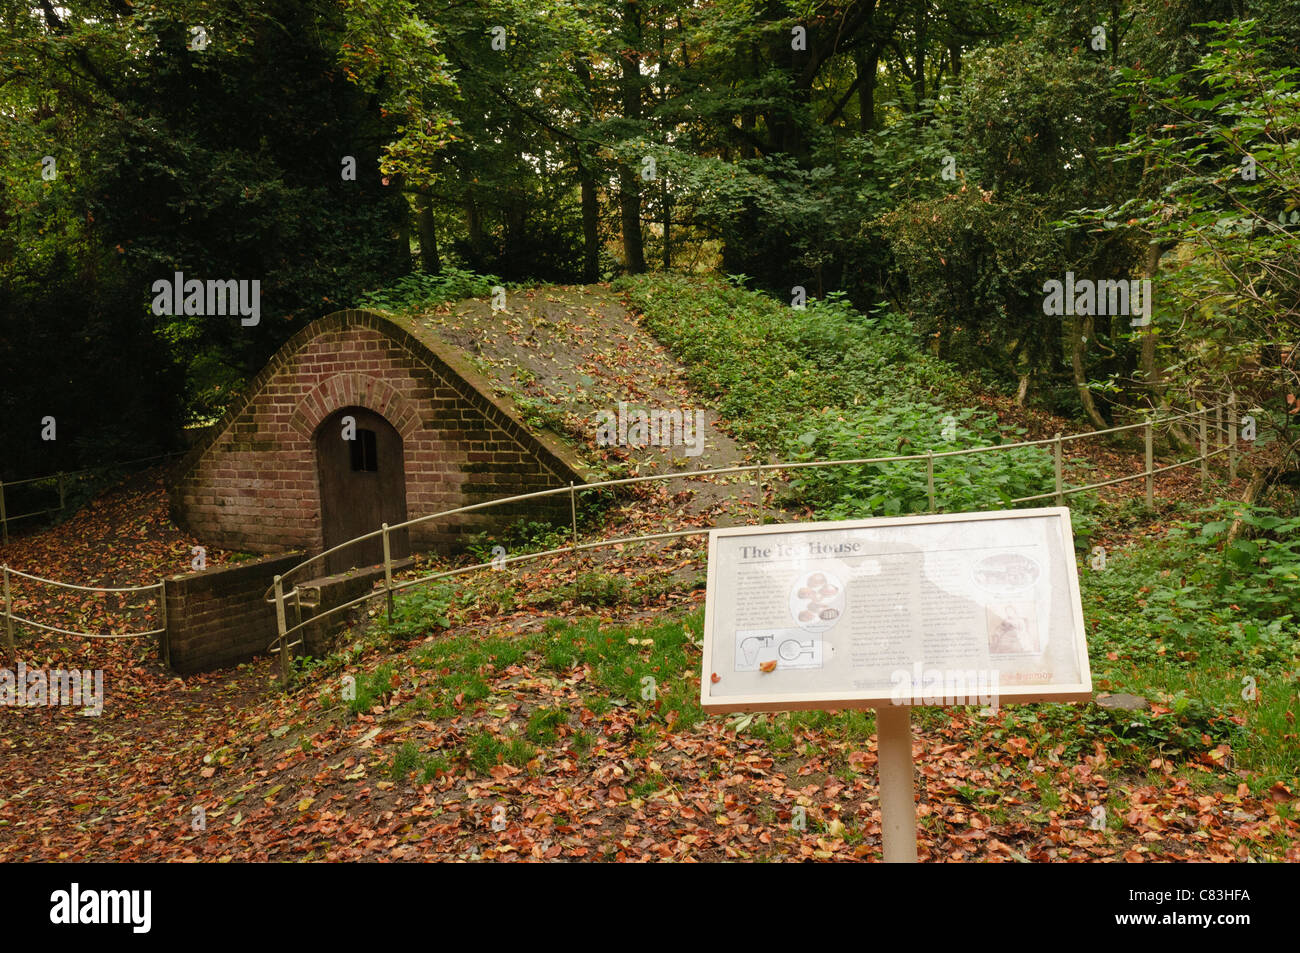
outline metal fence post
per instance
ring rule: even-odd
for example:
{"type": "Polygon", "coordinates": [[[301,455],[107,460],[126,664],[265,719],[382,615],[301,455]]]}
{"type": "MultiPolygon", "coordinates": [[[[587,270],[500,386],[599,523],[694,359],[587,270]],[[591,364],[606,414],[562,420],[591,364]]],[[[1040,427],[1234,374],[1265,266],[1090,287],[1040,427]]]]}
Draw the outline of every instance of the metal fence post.
{"type": "Polygon", "coordinates": [[[762,468],[761,464],[756,467],[756,486],[757,508],[757,521],[760,526],[764,523],[764,498],[762,482],[762,468]]]}
{"type": "Polygon", "coordinates": [[[576,515],[576,495],[573,481],[569,481],[569,485],[571,509],[572,545],[571,551],[576,583],[578,571],[578,535],[576,515]]]}
{"type": "Polygon", "coordinates": [[[170,668],[170,644],[167,620],[166,597],[166,578],[160,580],[159,589],[159,617],[160,623],[163,660],[165,666],[170,668]]]}
{"type": "Polygon", "coordinates": [[[929,509],[929,513],[936,513],[936,508],[934,477],[934,466],[933,451],[927,451],[927,486],[929,509]]]}
{"type": "Polygon", "coordinates": [[[1057,506],[1064,506],[1063,481],[1063,447],[1060,432],[1055,434],[1054,445],[1055,502],[1057,506]]]}
{"type": "Polygon", "coordinates": [[[385,521],[382,525],[382,534],[387,612],[387,621],[390,626],[393,622],[394,600],[392,586],[392,571],[389,526],[385,521]]]}
{"type": "Polygon", "coordinates": [[[279,638],[280,665],[282,684],[285,688],[289,685],[290,676],[288,650],[288,640],[286,634],[286,627],[282,581],[281,575],[277,574],[274,578],[274,589],[276,608],[276,619],[279,638]]]}
{"type": "Polygon", "coordinates": [[[1228,396],[1228,441],[1229,477],[1230,481],[1235,481],[1237,473],[1237,432],[1238,426],[1235,391],[1228,396]]]}
{"type": "Polygon", "coordinates": [[[1146,507],[1150,510],[1154,505],[1153,428],[1152,420],[1148,416],[1144,428],[1145,484],[1146,507]]]}
{"type": "Polygon", "coordinates": [[[1207,434],[1208,414],[1203,410],[1199,416],[1198,437],[1202,486],[1208,485],[1209,480],[1208,467],[1208,449],[1207,434]]]}
{"type": "Polygon", "coordinates": [[[4,595],[6,623],[5,627],[6,641],[6,648],[10,659],[16,659],[16,653],[13,632],[12,601],[11,599],[8,564],[3,567],[3,591],[4,595]]]}

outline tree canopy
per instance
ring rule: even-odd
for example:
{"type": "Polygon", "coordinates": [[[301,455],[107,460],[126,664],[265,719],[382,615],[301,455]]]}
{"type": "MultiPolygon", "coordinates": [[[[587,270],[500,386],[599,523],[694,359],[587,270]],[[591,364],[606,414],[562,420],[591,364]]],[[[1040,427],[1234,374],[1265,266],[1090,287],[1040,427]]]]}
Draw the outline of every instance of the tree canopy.
{"type": "Polygon", "coordinates": [[[1284,437],[1295,406],[1297,78],[1300,12],[1284,0],[1129,0],[995,3],[982,0],[546,0],[312,0],[272,6],[244,0],[48,0],[0,5],[0,435],[7,450],[0,478],[172,448],[183,424],[211,419],[278,345],[302,325],[408,273],[480,272],[508,281],[591,282],[649,270],[726,273],[786,301],[841,292],[861,311],[896,311],[935,352],[1024,401],[1107,425],[1121,412],[1236,385],[1284,437]],[[1116,314],[1044,315],[1044,284],[1069,274],[1100,280],[1151,279],[1155,295],[1147,325],[1116,314]],[[177,273],[200,280],[259,281],[262,306],[257,324],[208,315],[154,313],[152,285],[177,273]],[[59,420],[60,440],[40,440],[43,417],[59,420]]]}

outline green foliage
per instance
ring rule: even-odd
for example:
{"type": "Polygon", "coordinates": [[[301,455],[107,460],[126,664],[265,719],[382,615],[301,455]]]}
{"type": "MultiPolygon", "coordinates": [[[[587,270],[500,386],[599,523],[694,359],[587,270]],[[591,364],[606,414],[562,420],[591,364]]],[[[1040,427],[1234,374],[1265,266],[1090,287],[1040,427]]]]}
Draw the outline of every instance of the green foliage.
{"type": "Polygon", "coordinates": [[[360,674],[356,679],[355,697],[348,701],[348,710],[354,714],[363,714],[371,710],[375,705],[385,703],[392,693],[395,670],[391,664],[385,663],[372,672],[360,674]]]}
{"type": "Polygon", "coordinates": [[[1282,517],[1268,508],[1223,501],[1200,512],[1209,520],[1180,522],[1167,535],[1109,555],[1104,570],[1084,569],[1081,573],[1083,608],[1091,627],[1089,642],[1094,685],[1146,696],[1170,712],[1091,712],[1080,731],[1099,719],[1107,730],[1102,740],[1129,747],[1138,766],[1145,757],[1199,752],[1223,742],[1231,745],[1235,763],[1253,789],[1265,790],[1276,780],[1294,781],[1300,771],[1300,750],[1294,745],[1297,656],[1295,605],[1299,604],[1300,557],[1296,554],[1296,519],[1282,517]],[[1225,547],[1226,533],[1238,513],[1242,518],[1244,547],[1225,547]]]}
{"type": "MultiPolygon", "coordinates": [[[[1015,441],[1018,431],[1000,434],[995,419],[966,409],[950,412],[935,404],[907,402],[891,397],[820,415],[813,426],[791,441],[785,457],[791,460],[848,459],[944,452],[1015,441]]],[[[929,508],[925,460],[846,467],[809,468],[792,471],[790,490],[795,499],[814,505],[820,517],[839,519],[926,512],[929,508]]],[[[1052,491],[1055,483],[1052,456],[1037,446],[1000,451],[934,459],[935,507],[947,511],[1006,508],[1013,499],[1052,491]]]]}
{"type": "Polygon", "coordinates": [[[587,572],[579,574],[574,587],[574,600],[580,604],[591,606],[610,606],[622,602],[626,597],[628,586],[627,580],[621,576],[596,572],[587,572]]]}
{"type": "Polygon", "coordinates": [[[522,419],[530,428],[538,430],[548,430],[556,434],[565,434],[567,430],[565,423],[565,414],[547,399],[514,392],[511,396],[522,419]]]}
{"type": "Polygon", "coordinates": [[[358,307],[375,308],[396,312],[410,312],[424,310],[446,302],[467,298],[479,298],[491,295],[493,287],[502,285],[501,279],[494,275],[482,275],[446,264],[438,274],[414,273],[403,276],[385,287],[360,294],[358,301],[358,307]]]}
{"type": "Polygon", "coordinates": [[[395,781],[404,780],[420,763],[420,756],[418,747],[412,741],[407,741],[397,751],[389,767],[389,777],[395,781]]]}
{"type": "Polygon", "coordinates": [[[421,783],[428,783],[434,780],[440,775],[450,773],[451,769],[450,761],[445,755],[438,753],[431,756],[424,761],[419,778],[421,783]]]}
{"type": "Polygon", "coordinates": [[[936,392],[945,396],[966,393],[958,374],[916,352],[914,340],[896,314],[884,310],[870,317],[857,312],[838,294],[798,310],[760,294],[711,280],[658,276],[626,280],[621,286],[644,315],[646,326],[686,365],[688,379],[706,395],[715,398],[720,412],[733,423],[740,435],[771,451],[785,448],[789,433],[800,433],[809,409],[846,406],[883,391],[913,397],[936,392]]]}
{"type": "Polygon", "coordinates": [[[504,744],[488,731],[478,731],[470,737],[466,749],[466,756],[473,767],[482,774],[486,774],[498,764],[504,751],[504,744]]]}
{"type": "MultiPolygon", "coordinates": [[[[884,308],[871,317],[860,314],[838,293],[801,310],[787,307],[758,294],[712,281],[643,277],[624,282],[635,304],[644,310],[647,326],[687,363],[693,384],[715,397],[739,433],[793,461],[897,456],[1014,442],[1021,431],[999,432],[996,420],[955,403],[968,394],[959,374],[947,365],[919,354],[905,318],[884,308]],[[935,403],[933,397],[954,398],[955,408],[935,403]]],[[[816,507],[820,516],[835,519],[925,511],[929,507],[924,461],[845,468],[810,468],[791,472],[792,499],[816,507]]],[[[936,504],[946,510],[961,510],[1005,506],[1013,499],[1051,491],[1054,484],[1051,456],[1035,447],[977,455],[942,457],[935,461],[936,504]]]]}
{"type": "Polygon", "coordinates": [[[517,767],[525,767],[537,754],[536,749],[523,739],[516,738],[505,741],[487,731],[478,731],[470,737],[466,749],[466,757],[475,770],[486,775],[499,763],[507,763],[517,767]]]}
{"type": "Polygon", "coordinates": [[[997,740],[1023,733],[1054,746],[1062,744],[1061,760],[1074,761],[1094,753],[1099,741],[1112,756],[1120,758],[1135,768],[1144,769],[1153,756],[1182,760],[1192,758],[1222,743],[1241,743],[1245,734],[1226,708],[1203,698],[1190,697],[1183,691],[1166,699],[1170,712],[1109,710],[1093,704],[1085,707],[1055,704],[1011,708],[1007,711],[1000,726],[990,732],[990,738],[997,740]]]}
{"type": "MultiPolygon", "coordinates": [[[[588,280],[644,268],[635,249],[645,243],[652,266],[731,274],[734,285],[678,291],[668,303],[681,315],[644,307],[692,365],[718,364],[698,380],[766,451],[785,445],[789,416],[893,392],[957,403],[960,383],[909,345],[916,334],[933,353],[1004,386],[1017,381],[1071,411],[1089,378],[1132,390],[1137,347],[1126,321],[1102,321],[1090,330],[1077,382],[1069,354],[1080,336],[1039,314],[1042,281],[1066,271],[1115,278],[1138,273],[1148,248],[1178,249],[1177,267],[1161,271],[1161,365],[1166,377],[1195,387],[1259,368],[1295,375],[1278,344],[1295,339],[1293,255],[1297,152],[1294,47],[1300,20],[1287,0],[1252,2],[1256,23],[1198,25],[1190,2],[1130,5],[1102,55],[1080,45],[1099,14],[1086,5],[850,4],[809,26],[807,54],[792,55],[788,30],[808,16],[788,3],[537,4],[526,0],[314,0],[288,5],[162,0],[156,3],[13,7],[0,23],[0,310],[8,320],[0,362],[0,429],[1,470],[27,475],[168,445],[185,420],[212,420],[294,330],[349,302],[402,310],[487,291],[496,280],[588,280]],[[199,278],[260,280],[265,314],[256,328],[206,316],[149,314],[150,284],[178,270],[199,278]],[[54,446],[36,445],[26,421],[33,406],[67,427],[54,446]],[[837,307],[838,289],[862,312],[888,298],[907,327],[837,307]],[[209,24],[211,46],[194,52],[186,24],[209,24]],[[783,307],[797,284],[815,299],[804,312],[783,307]],[[1260,165],[1251,183],[1234,176],[1247,153],[1260,165]],[[769,288],[778,300],[760,306],[742,287],[769,288]],[[55,157],[60,174],[44,180],[37,159],[55,157]],[[341,157],[356,159],[356,180],[340,177],[341,157]],[[643,180],[636,171],[649,156],[659,171],[643,180]]],[[[551,424],[541,406],[523,408],[535,422],[551,424]]]]}
{"type": "Polygon", "coordinates": [[[466,551],[476,563],[490,563],[494,556],[492,550],[498,546],[505,548],[507,556],[516,556],[539,552],[543,552],[561,547],[570,541],[571,531],[548,522],[520,518],[503,530],[494,533],[486,531],[474,535],[466,545],[466,551]]]}
{"type": "Polygon", "coordinates": [[[1278,433],[1286,435],[1288,465],[1294,466],[1295,441],[1291,408],[1273,396],[1300,392],[1300,373],[1288,357],[1300,327],[1294,303],[1300,295],[1300,280],[1294,268],[1300,182],[1300,73],[1293,56],[1278,55],[1269,32],[1296,30],[1293,11],[1275,21],[1253,20],[1197,24],[1202,42],[1187,45],[1178,56],[1136,63],[1121,71],[1120,91],[1132,110],[1131,133],[1103,153],[1109,166],[1139,178],[1136,187],[1104,204],[1090,202],[1070,216],[1068,228],[1084,228],[1169,253],[1157,277],[1160,290],[1153,319],[1158,341],[1160,375],[1166,393],[1204,395],[1205,391],[1251,393],[1262,444],[1278,433]]]}
{"type": "Polygon", "coordinates": [[[4,464],[34,474],[141,455],[173,445],[180,424],[214,417],[289,335],[315,317],[336,310],[368,284],[402,273],[409,264],[395,237],[406,205],[377,175],[378,146],[392,129],[373,101],[349,88],[336,60],[346,27],[343,12],[330,0],[310,0],[286,6],[161,0],[157,3],[6,9],[0,17],[0,306],[7,325],[0,353],[0,441],[6,448],[4,464]],[[238,316],[151,313],[152,285],[180,270],[189,279],[260,281],[261,313],[257,326],[242,326],[238,316]],[[59,440],[46,444],[31,439],[31,407],[59,420],[59,440]],[[188,24],[208,26],[208,48],[193,52],[188,24]],[[356,181],[342,180],[340,160],[349,154],[358,162],[356,181]],[[40,159],[47,154],[56,159],[56,176],[44,180],[40,159]]]}
{"type": "Polygon", "coordinates": [[[1085,574],[1086,610],[1096,612],[1108,640],[1126,655],[1140,659],[1156,647],[1170,650],[1164,664],[1184,667],[1213,661],[1226,665],[1262,668],[1286,664],[1295,654],[1294,608],[1300,604],[1300,540],[1295,536],[1300,520],[1280,517],[1269,508],[1222,502],[1202,512],[1215,518],[1203,523],[1180,522],[1157,544],[1148,544],[1138,553],[1120,553],[1109,558],[1105,570],[1085,574]],[[1231,519],[1237,511],[1253,537],[1239,539],[1224,551],[1224,540],[1231,519]]]}
{"type": "Polygon", "coordinates": [[[528,740],[543,745],[551,745],[555,743],[558,737],[558,729],[568,725],[569,719],[569,711],[563,707],[544,708],[536,709],[530,716],[525,733],[528,740]]]}
{"type": "Polygon", "coordinates": [[[392,639],[405,641],[423,637],[448,627],[450,623],[447,613],[455,598],[450,586],[434,584],[422,586],[416,590],[395,594],[392,622],[388,623],[386,612],[379,621],[379,629],[392,639]]]}
{"type": "Polygon", "coordinates": [[[1182,557],[1177,570],[1162,572],[1149,592],[1148,616],[1169,633],[1169,643],[1185,649],[1220,651],[1229,646],[1243,657],[1253,655],[1266,662],[1283,662],[1295,653],[1294,616],[1300,605],[1300,517],[1282,518],[1270,508],[1220,501],[1215,506],[1199,511],[1218,517],[1202,524],[1183,521],[1169,532],[1166,559],[1182,557]],[[1234,519],[1239,517],[1246,531],[1227,544],[1227,532],[1234,519]],[[1225,644],[1205,645],[1205,641],[1218,629],[1225,644]]]}

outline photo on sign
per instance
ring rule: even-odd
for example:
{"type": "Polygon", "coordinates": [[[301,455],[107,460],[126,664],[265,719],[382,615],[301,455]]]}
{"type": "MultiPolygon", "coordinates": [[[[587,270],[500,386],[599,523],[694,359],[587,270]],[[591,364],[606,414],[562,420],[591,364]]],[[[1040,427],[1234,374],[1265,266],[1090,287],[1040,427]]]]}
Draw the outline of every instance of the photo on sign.
{"type": "Polygon", "coordinates": [[[791,614],[798,625],[810,632],[821,632],[832,628],[844,614],[845,598],[845,586],[837,576],[821,571],[813,571],[801,575],[792,587],[789,601],[791,614]]]}
{"type": "Polygon", "coordinates": [[[987,608],[988,636],[988,648],[990,656],[1038,655],[1041,651],[1037,625],[1037,605],[1033,602],[1010,602],[992,605],[987,608]]]}

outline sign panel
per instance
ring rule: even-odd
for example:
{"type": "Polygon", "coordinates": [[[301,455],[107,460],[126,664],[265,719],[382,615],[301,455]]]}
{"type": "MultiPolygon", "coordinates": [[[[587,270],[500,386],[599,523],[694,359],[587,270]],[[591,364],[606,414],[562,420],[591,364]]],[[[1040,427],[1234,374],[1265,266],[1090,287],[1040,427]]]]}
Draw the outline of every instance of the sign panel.
{"type": "Polygon", "coordinates": [[[726,528],[710,532],[701,705],[711,712],[874,707],[931,704],[998,706],[1002,703],[1090,700],[1091,681],[1068,508],[1052,508],[726,528]]]}

